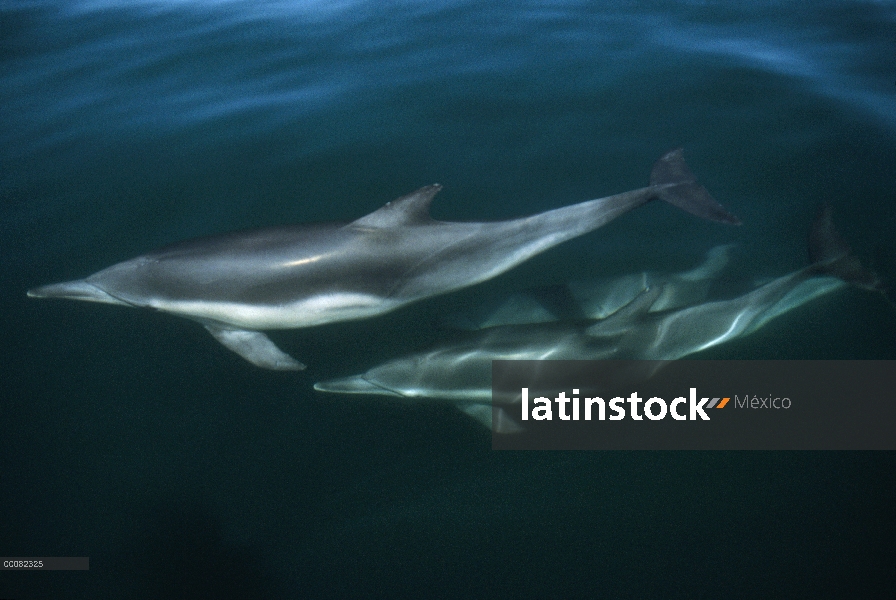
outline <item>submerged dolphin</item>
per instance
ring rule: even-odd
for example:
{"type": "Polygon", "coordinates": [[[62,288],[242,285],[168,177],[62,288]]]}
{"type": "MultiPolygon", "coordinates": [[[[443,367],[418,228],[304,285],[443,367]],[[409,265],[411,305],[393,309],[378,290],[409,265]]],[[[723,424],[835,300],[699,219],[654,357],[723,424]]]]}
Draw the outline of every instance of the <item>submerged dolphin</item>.
{"type": "Polygon", "coordinates": [[[441,185],[426,186],[348,224],[299,225],[232,233],[182,242],[108,268],[81,280],[38,287],[27,292],[30,297],[71,299],[150,308],[190,318],[203,324],[219,342],[257,366],[280,370],[298,370],[305,366],[276,347],[262,331],[305,327],[384,314],[409,303],[483,282],[562,242],[590,232],[651,199],[659,198],[705,219],[736,224],[739,220],[724,210],[694,178],[678,149],[668,153],[655,162],[648,187],[508,221],[475,223],[433,221],[428,207],[441,185]]]}
{"type": "Polygon", "coordinates": [[[647,288],[660,286],[664,292],[649,309],[653,312],[693,305],[705,300],[713,283],[728,263],[733,243],[714,247],[708,251],[703,262],[692,270],[676,273],[645,272],[587,281],[575,281],[560,285],[532,288],[501,299],[497,304],[485,305],[465,314],[455,315],[446,320],[446,325],[453,328],[472,330],[504,325],[550,322],[560,320],[591,319],[604,319],[630,302],[647,288]]]}
{"type": "MultiPolygon", "coordinates": [[[[658,361],[674,360],[752,333],[772,320],[816,298],[852,284],[865,289],[879,289],[879,283],[872,273],[864,270],[832,228],[829,211],[824,211],[813,226],[810,249],[814,263],[810,266],[772,281],[738,297],[653,313],[650,308],[664,295],[661,285],[645,290],[627,305],[604,320],[497,326],[470,334],[460,341],[447,343],[437,348],[388,361],[363,374],[316,383],[315,389],[324,392],[388,396],[416,402],[436,401],[449,402],[498,432],[510,433],[519,429],[499,405],[492,411],[491,364],[492,360],[565,360],[632,359],[658,361]]],[[[496,404],[516,402],[516,398],[494,399],[496,404]]]]}

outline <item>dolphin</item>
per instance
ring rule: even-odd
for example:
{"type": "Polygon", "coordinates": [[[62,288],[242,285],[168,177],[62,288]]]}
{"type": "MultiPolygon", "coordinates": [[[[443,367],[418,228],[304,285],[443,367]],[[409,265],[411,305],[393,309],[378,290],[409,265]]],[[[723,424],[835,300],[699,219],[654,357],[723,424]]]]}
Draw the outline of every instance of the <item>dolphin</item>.
{"type": "Polygon", "coordinates": [[[554,246],[598,228],[656,197],[705,219],[734,224],[741,222],[716,202],[696,180],[684,161],[681,148],[663,155],[652,167],[650,186],[517,219],[498,222],[438,222],[429,217],[429,205],[442,186],[435,184],[416,190],[351,223],[307,224],[231,233],[181,242],[112,266],[80,280],[37,287],[28,291],[30,297],[71,299],[154,309],[198,321],[223,345],[257,366],[277,370],[300,370],[306,366],[278,348],[262,331],[301,328],[380,315],[417,301],[484,282],[554,246]]]}
{"type": "Polygon", "coordinates": [[[477,308],[467,313],[450,316],[444,323],[450,328],[472,330],[504,325],[549,322],[559,320],[604,319],[630,302],[647,288],[662,286],[663,293],[649,309],[654,312],[696,304],[706,299],[712,285],[728,263],[733,243],[710,248],[701,264],[686,271],[675,273],[644,272],[584,281],[573,281],[563,284],[530,288],[477,308]]]}
{"type": "Polygon", "coordinates": [[[753,333],[774,319],[814,299],[846,287],[848,283],[864,289],[880,290],[880,282],[873,273],[863,268],[834,230],[828,209],[824,209],[814,223],[810,243],[812,265],[773,280],[738,297],[656,312],[650,309],[665,294],[661,285],[645,289],[626,305],[605,319],[599,320],[497,326],[467,334],[462,340],[444,343],[437,348],[388,361],[361,374],[316,383],[315,389],[322,392],[386,396],[410,402],[449,402],[498,433],[513,433],[520,430],[501,405],[515,403],[517,398],[492,398],[491,364],[493,360],[578,360],[625,359],[646,361],[644,376],[648,376],[663,364],[753,333]]]}
{"type": "MultiPolygon", "coordinates": [[[[504,325],[468,333],[459,340],[446,342],[430,350],[414,353],[385,362],[362,374],[319,382],[313,388],[322,392],[390,397],[411,403],[428,402],[448,402],[493,430],[502,433],[514,433],[517,426],[506,414],[499,400],[492,407],[492,360],[548,360],[613,358],[615,353],[612,346],[586,334],[587,324],[566,321],[519,325],[504,325]],[[498,417],[498,423],[493,422],[493,415],[498,417]]],[[[512,404],[517,399],[509,397],[505,403],[512,404]]]]}

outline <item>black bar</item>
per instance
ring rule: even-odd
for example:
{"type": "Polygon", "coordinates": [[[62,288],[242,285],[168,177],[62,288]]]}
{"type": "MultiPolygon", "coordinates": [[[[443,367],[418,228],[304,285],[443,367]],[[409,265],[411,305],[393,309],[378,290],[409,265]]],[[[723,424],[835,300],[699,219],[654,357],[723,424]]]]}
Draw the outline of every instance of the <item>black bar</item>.
{"type": "Polygon", "coordinates": [[[13,570],[30,571],[51,570],[89,570],[89,557],[2,557],[0,560],[0,570],[10,571],[13,570]]]}
{"type": "Polygon", "coordinates": [[[896,361],[726,361],[722,360],[642,361],[493,361],[493,409],[519,425],[523,433],[493,433],[492,449],[522,450],[896,450],[896,361]],[[528,412],[522,410],[523,387],[527,390],[528,412]],[[604,420],[598,417],[600,405],[606,406],[604,420]],[[578,420],[571,417],[574,410],[580,411],[578,420]],[[586,421],[586,405],[592,418],[586,421]]]}

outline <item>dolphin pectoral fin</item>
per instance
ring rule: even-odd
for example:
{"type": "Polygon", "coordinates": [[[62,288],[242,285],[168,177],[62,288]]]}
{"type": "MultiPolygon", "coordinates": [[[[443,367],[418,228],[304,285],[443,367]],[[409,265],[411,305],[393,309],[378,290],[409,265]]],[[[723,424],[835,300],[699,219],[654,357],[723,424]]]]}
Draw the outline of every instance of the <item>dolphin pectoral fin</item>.
{"type": "Polygon", "coordinates": [[[507,434],[511,434],[525,432],[524,428],[511,419],[505,410],[499,407],[494,407],[488,404],[456,404],[457,408],[496,433],[507,434]]]}
{"type": "Polygon", "coordinates": [[[304,370],[306,366],[282,351],[263,333],[258,331],[231,329],[205,324],[205,328],[211,333],[213,337],[227,348],[253,364],[260,367],[273,370],[304,370]]]}

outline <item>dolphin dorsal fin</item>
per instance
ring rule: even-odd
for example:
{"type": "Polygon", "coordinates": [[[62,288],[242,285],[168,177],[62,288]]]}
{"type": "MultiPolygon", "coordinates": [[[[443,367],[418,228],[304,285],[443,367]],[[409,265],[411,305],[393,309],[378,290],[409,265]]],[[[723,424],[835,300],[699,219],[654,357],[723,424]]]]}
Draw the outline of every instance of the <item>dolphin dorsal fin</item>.
{"type": "Polygon", "coordinates": [[[388,228],[407,225],[428,223],[432,221],[429,212],[429,207],[435,195],[441,190],[442,186],[438,184],[433,184],[419,189],[388,203],[378,210],[352,222],[350,226],[356,226],[368,228],[388,228]]]}
{"type": "Polygon", "coordinates": [[[642,317],[647,314],[654,303],[663,293],[665,285],[655,285],[641,291],[633,300],[609,316],[589,327],[585,332],[591,337],[614,337],[622,334],[630,329],[634,320],[642,317]]]}

